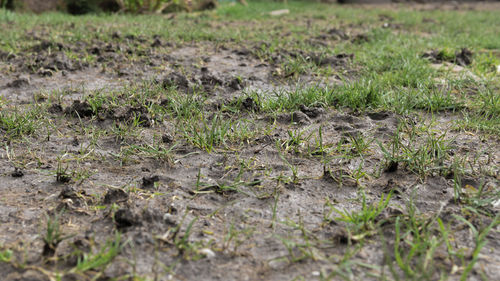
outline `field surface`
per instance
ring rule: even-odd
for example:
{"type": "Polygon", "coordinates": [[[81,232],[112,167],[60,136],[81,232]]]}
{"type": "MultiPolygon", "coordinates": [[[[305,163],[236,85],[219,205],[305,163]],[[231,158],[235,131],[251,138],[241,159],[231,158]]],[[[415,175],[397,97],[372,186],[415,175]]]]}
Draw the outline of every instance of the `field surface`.
{"type": "Polygon", "coordinates": [[[500,4],[463,5],[449,4],[358,6],[296,2],[253,1],[247,6],[224,4],[216,10],[178,15],[89,15],[75,17],[57,13],[39,15],[17,14],[0,9],[0,270],[3,280],[446,280],[500,280],[500,4]],[[273,16],[269,12],[288,8],[288,13],[273,16]]]}

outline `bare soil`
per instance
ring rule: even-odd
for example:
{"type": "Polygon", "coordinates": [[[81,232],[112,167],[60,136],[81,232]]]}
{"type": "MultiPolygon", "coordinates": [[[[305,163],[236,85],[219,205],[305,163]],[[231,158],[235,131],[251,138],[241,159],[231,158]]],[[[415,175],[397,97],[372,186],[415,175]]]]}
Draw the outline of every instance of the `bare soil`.
{"type": "MultiPolygon", "coordinates": [[[[115,34],[112,41],[71,44],[48,42],[41,36],[38,44],[17,54],[0,53],[0,97],[21,111],[35,103],[47,105],[52,134],[34,134],[25,142],[7,142],[7,135],[0,131],[4,143],[0,148],[0,243],[19,250],[16,255],[26,266],[18,268],[9,263],[0,263],[3,280],[48,280],[55,277],[47,272],[72,268],[77,262],[72,254],[77,246],[82,253],[94,245],[101,245],[119,229],[127,243],[120,254],[101,275],[81,276],[69,272],[61,280],[86,280],[95,277],[103,280],[136,274],[159,280],[290,280],[300,275],[306,280],[319,280],[319,273],[331,273],[347,252],[356,247],[356,240],[346,232],[345,223],[333,220],[325,222],[326,201],[332,202],[338,210],[359,210],[359,189],[363,187],[370,203],[393,190],[394,196],[383,216],[387,218],[407,212],[404,207],[412,197],[422,215],[440,213],[444,222],[462,211],[453,198],[454,188],[453,175],[435,174],[423,178],[403,167],[382,168],[383,155],[376,142],[389,143],[401,121],[433,125],[436,132],[445,131],[456,155],[476,157],[476,169],[483,166],[496,167],[494,174],[463,180],[463,186],[485,186],[490,190],[498,189],[500,158],[500,145],[496,140],[449,129],[449,123],[462,117],[457,113],[443,112],[433,117],[426,113],[402,116],[389,112],[370,111],[366,112],[302,106],[299,110],[274,116],[253,111],[256,101],[248,98],[242,105],[242,110],[255,126],[272,130],[227,149],[217,148],[210,153],[190,145],[175,128],[175,118],[158,123],[140,108],[130,107],[96,116],[83,98],[99,91],[120,91],[128,87],[146,87],[143,82],[172,86],[189,95],[190,89],[201,87],[209,96],[204,106],[210,121],[214,112],[247,92],[274,93],[312,85],[323,86],[343,83],[335,75],[325,78],[306,73],[291,77],[281,76],[278,63],[293,51],[279,50],[272,61],[264,61],[255,54],[259,46],[204,42],[178,45],[169,43],[158,37],[147,38],[115,34]],[[306,135],[315,136],[321,126],[323,143],[333,145],[352,142],[354,136],[361,135],[374,139],[369,154],[363,157],[338,158],[329,163],[327,174],[322,160],[299,153],[316,141],[311,137],[282,159],[275,143],[287,143],[290,131],[301,130],[306,135]],[[61,242],[52,253],[47,253],[43,239],[47,213],[53,215],[63,209],[60,223],[63,231],[74,235],[61,242]],[[118,122],[123,122],[142,113],[140,135],[122,140],[104,133],[94,140],[84,130],[108,130],[118,122]],[[125,161],[116,157],[132,144],[154,145],[161,142],[168,146],[176,144],[172,151],[172,161],[135,154],[125,161]],[[193,252],[175,246],[174,240],[187,232],[189,243],[201,246],[193,252]],[[56,174],[62,158],[65,169],[87,175],[84,180],[76,180],[76,173],[66,177],[56,174]],[[307,248],[302,231],[317,241],[325,241],[321,247],[307,248]],[[290,164],[297,168],[299,182],[279,181],[279,177],[293,177],[290,164]],[[362,160],[366,174],[357,181],[352,179],[362,160]],[[86,53],[97,54],[95,62],[81,62],[86,53]],[[53,264],[48,258],[52,254],[59,262],[53,264]],[[71,50],[77,57],[67,57],[67,50],[71,50]],[[81,162],[73,159],[89,154],[81,162]],[[295,246],[285,247],[292,240],[295,246]]],[[[394,236],[394,223],[390,222],[382,228],[387,241],[373,238],[352,258],[353,262],[382,266],[394,236]]],[[[478,279],[480,271],[492,280],[500,280],[500,233],[490,233],[485,254],[480,257],[470,280],[478,279]]],[[[356,69],[350,53],[320,59],[313,54],[300,54],[309,57],[318,65],[326,65],[352,79],[356,79],[356,69]]],[[[472,245],[470,230],[462,225],[454,229],[454,244],[472,245]]],[[[376,270],[357,265],[351,275],[357,280],[368,280],[376,270]]],[[[452,266],[441,246],[434,262],[440,267],[452,266]]],[[[334,44],[335,40],[350,40],[354,37],[332,36],[325,32],[325,38],[310,38],[334,44]]],[[[491,218],[481,214],[471,214],[478,227],[491,223],[491,218]]],[[[25,32],[31,37],[37,30],[25,32]]]]}

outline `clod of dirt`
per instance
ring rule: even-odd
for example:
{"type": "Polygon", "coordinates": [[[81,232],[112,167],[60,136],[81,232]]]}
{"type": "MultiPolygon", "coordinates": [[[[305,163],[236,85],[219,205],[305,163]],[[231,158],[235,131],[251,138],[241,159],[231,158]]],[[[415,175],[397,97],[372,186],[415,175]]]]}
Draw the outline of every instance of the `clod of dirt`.
{"type": "Polygon", "coordinates": [[[143,177],[142,180],[142,188],[153,188],[155,183],[159,182],[160,179],[159,176],[155,175],[154,176],[148,177],[143,177]]]}
{"type": "Polygon", "coordinates": [[[307,115],[307,116],[311,118],[315,118],[323,114],[324,114],[325,110],[323,108],[319,107],[308,107],[304,105],[300,105],[299,107],[300,111],[307,115]]]}
{"type": "Polygon", "coordinates": [[[15,168],[15,169],[11,174],[12,177],[17,178],[23,177],[24,175],[23,171],[18,168],[15,168]]]}
{"type": "Polygon", "coordinates": [[[162,142],[168,144],[172,143],[174,141],[174,137],[170,134],[168,133],[166,133],[162,135],[162,142]]]}
{"type": "Polygon", "coordinates": [[[314,62],[316,65],[321,66],[332,66],[332,67],[345,65],[351,60],[354,58],[354,54],[339,54],[332,56],[324,56],[316,54],[311,54],[309,56],[313,63],[314,62]]]}
{"type": "Polygon", "coordinates": [[[367,114],[370,119],[378,121],[387,119],[390,115],[388,112],[372,112],[367,114]]]}
{"type": "Polygon", "coordinates": [[[120,39],[122,35],[121,34],[119,31],[115,31],[111,34],[111,38],[114,39],[120,39]]]}
{"type": "Polygon", "coordinates": [[[226,83],[229,88],[236,91],[241,90],[246,86],[246,82],[240,77],[235,77],[231,79],[226,83]]]}
{"type": "Polygon", "coordinates": [[[59,104],[53,104],[46,110],[50,113],[55,114],[63,112],[63,109],[61,105],[59,104]]]}
{"type": "Polygon", "coordinates": [[[398,162],[396,161],[390,161],[387,166],[384,170],[384,172],[389,173],[393,173],[397,171],[398,167],[398,162]]]}
{"type": "Polygon", "coordinates": [[[208,74],[204,74],[200,79],[201,82],[204,87],[210,87],[219,86],[223,84],[223,81],[215,76],[213,75],[208,74]]]}
{"type": "Polygon", "coordinates": [[[49,77],[53,76],[53,71],[49,69],[46,69],[42,67],[42,68],[39,69],[36,73],[41,76],[44,77],[49,77]]]}
{"type": "Polygon", "coordinates": [[[466,48],[462,48],[460,51],[455,54],[455,56],[456,64],[462,66],[467,66],[471,64],[472,62],[473,52],[466,48]]]}
{"type": "Polygon", "coordinates": [[[255,112],[259,111],[260,108],[256,101],[251,97],[247,97],[246,99],[242,101],[240,108],[243,110],[251,111],[255,111],[255,112]]]}
{"type": "Polygon", "coordinates": [[[140,126],[145,127],[149,127],[151,126],[153,122],[150,115],[148,114],[148,110],[144,107],[133,107],[129,108],[125,116],[127,117],[126,119],[130,120],[137,119],[140,126]]]}
{"type": "Polygon", "coordinates": [[[130,40],[136,40],[137,38],[138,37],[133,34],[128,34],[123,38],[130,40]]]}
{"type": "Polygon", "coordinates": [[[117,228],[121,229],[129,227],[140,224],[137,217],[128,209],[126,208],[122,208],[118,210],[117,210],[115,214],[114,213],[114,218],[117,228]]]}
{"type": "Polygon", "coordinates": [[[103,201],[104,204],[109,204],[123,202],[127,201],[129,196],[128,195],[124,190],[120,189],[114,189],[109,189],[108,190],[105,195],[103,201]]]}
{"type": "Polygon", "coordinates": [[[78,198],[78,192],[74,187],[66,186],[66,188],[65,186],[61,192],[58,197],[64,199],[69,199],[78,198]]]}
{"type": "Polygon", "coordinates": [[[156,37],[151,45],[151,47],[155,48],[163,46],[164,44],[160,38],[158,37],[156,37]]]}
{"type": "Polygon", "coordinates": [[[244,48],[234,51],[235,54],[241,56],[248,56],[252,54],[251,50],[244,48]]]}
{"type": "Polygon", "coordinates": [[[32,47],[31,50],[38,53],[45,51],[49,49],[61,51],[62,50],[66,47],[61,43],[49,41],[44,40],[39,44],[32,47]]]}
{"type": "Polygon", "coordinates": [[[173,214],[169,213],[165,213],[163,217],[163,220],[167,225],[174,226],[178,224],[177,220],[177,216],[173,214]]]}
{"type": "Polygon", "coordinates": [[[20,79],[16,79],[6,85],[8,87],[15,88],[19,88],[27,86],[30,84],[29,80],[26,78],[18,78],[20,79]]]}
{"type": "Polygon", "coordinates": [[[336,28],[333,28],[329,30],[328,31],[327,33],[334,39],[337,40],[348,40],[349,38],[349,37],[345,32],[341,30],[336,28]]]}
{"type": "Polygon", "coordinates": [[[371,39],[370,38],[367,34],[358,34],[352,39],[352,43],[356,44],[360,44],[370,42],[371,39]]]}
{"type": "Polygon", "coordinates": [[[188,79],[184,76],[180,74],[176,73],[171,73],[165,77],[161,82],[162,86],[165,88],[176,86],[178,89],[185,90],[189,88],[189,83],[188,79]]]}
{"type": "Polygon", "coordinates": [[[94,115],[94,112],[90,104],[86,101],[82,102],[79,100],[75,100],[71,106],[67,108],[66,108],[65,112],[70,115],[77,117],[90,117],[94,115]]]}
{"type": "Polygon", "coordinates": [[[61,70],[74,70],[73,64],[72,63],[70,59],[64,53],[60,52],[50,56],[45,62],[44,68],[52,70],[54,71],[61,70]]]}
{"type": "Polygon", "coordinates": [[[291,114],[291,119],[290,121],[303,125],[306,125],[311,123],[311,121],[308,116],[304,113],[300,111],[296,111],[291,114]]]}
{"type": "Polygon", "coordinates": [[[448,62],[456,64],[462,66],[467,66],[471,64],[473,60],[473,52],[466,48],[462,48],[461,50],[454,53],[448,49],[438,50],[433,50],[425,53],[421,56],[430,60],[431,62],[436,63],[448,62]]]}

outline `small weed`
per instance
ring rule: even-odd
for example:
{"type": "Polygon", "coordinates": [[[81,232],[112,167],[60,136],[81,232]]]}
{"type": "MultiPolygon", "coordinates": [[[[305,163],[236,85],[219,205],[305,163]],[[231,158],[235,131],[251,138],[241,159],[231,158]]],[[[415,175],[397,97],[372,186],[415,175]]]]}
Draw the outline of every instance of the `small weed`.
{"type": "MultiPolygon", "coordinates": [[[[7,263],[11,261],[13,257],[13,253],[12,251],[8,249],[3,249],[5,250],[0,250],[0,262],[2,262],[7,263]]],[[[2,248],[1,245],[0,248],[2,248]]]]}
{"type": "Polygon", "coordinates": [[[361,195],[361,209],[358,211],[339,210],[329,203],[327,201],[327,206],[341,216],[335,219],[341,221],[348,223],[348,227],[353,234],[353,236],[349,238],[356,241],[362,240],[364,237],[375,234],[376,227],[378,222],[377,220],[379,215],[386,209],[392,196],[392,191],[386,195],[382,195],[378,203],[374,204],[368,204],[366,201],[366,195],[362,190],[361,195]]]}
{"type": "Polygon", "coordinates": [[[113,260],[120,252],[122,250],[123,246],[121,239],[121,234],[116,231],[114,239],[107,240],[104,246],[96,253],[85,253],[82,258],[79,259],[75,268],[74,268],[69,272],[75,272],[84,273],[91,270],[96,270],[103,271],[113,260]]]}
{"type": "Polygon", "coordinates": [[[51,257],[55,255],[56,249],[60,242],[71,237],[71,235],[64,236],[60,228],[60,217],[64,211],[59,212],[61,213],[57,213],[53,216],[46,215],[47,221],[46,233],[43,238],[45,244],[43,250],[42,255],[45,257],[51,257]]]}

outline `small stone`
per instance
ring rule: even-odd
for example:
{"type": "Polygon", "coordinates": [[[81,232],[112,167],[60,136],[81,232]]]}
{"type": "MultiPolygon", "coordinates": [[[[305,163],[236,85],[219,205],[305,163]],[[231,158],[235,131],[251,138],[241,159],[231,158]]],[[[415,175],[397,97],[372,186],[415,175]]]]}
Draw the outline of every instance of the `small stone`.
{"type": "Polygon", "coordinates": [[[291,12],[287,9],[282,9],[280,10],[276,10],[269,13],[272,16],[278,16],[288,14],[291,12]]]}
{"type": "Polygon", "coordinates": [[[205,255],[205,257],[209,258],[210,259],[215,257],[216,255],[212,250],[208,248],[204,248],[199,251],[199,253],[205,255]]]}
{"type": "Polygon", "coordinates": [[[175,225],[177,224],[176,217],[175,215],[169,213],[165,213],[163,217],[164,222],[170,225],[175,225]]]}

